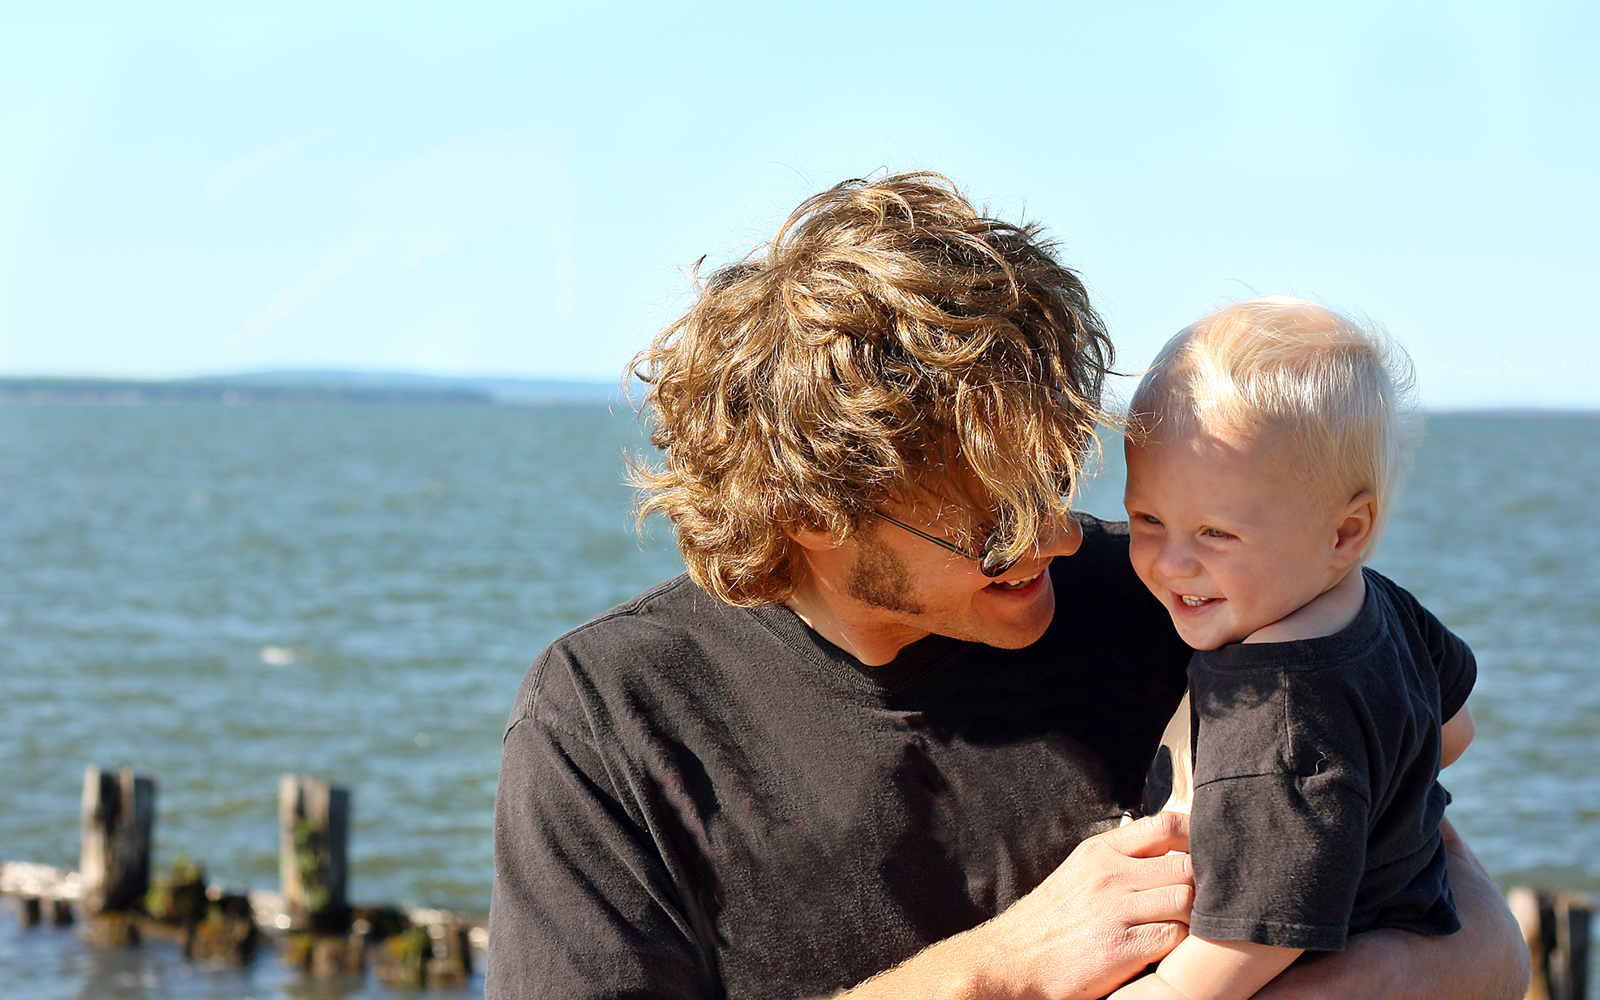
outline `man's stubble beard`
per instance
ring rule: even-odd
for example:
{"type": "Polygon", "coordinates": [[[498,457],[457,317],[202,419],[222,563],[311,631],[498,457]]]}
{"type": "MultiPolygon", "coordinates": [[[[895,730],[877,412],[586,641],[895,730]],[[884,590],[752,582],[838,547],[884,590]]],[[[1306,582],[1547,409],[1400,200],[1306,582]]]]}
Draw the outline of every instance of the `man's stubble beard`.
{"type": "Polygon", "coordinates": [[[912,595],[911,577],[905,565],[891,549],[876,537],[875,533],[865,532],[857,534],[857,556],[846,583],[849,595],[871,606],[885,610],[907,614],[919,615],[924,613],[923,607],[912,595]]]}

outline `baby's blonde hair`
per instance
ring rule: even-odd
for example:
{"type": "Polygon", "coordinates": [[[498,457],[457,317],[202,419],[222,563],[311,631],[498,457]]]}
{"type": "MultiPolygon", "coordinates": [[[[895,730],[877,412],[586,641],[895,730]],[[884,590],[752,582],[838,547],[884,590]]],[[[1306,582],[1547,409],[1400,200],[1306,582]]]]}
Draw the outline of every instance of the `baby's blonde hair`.
{"type": "Polygon", "coordinates": [[[1227,305],[1180,332],[1165,345],[1136,389],[1130,408],[1128,432],[1134,444],[1154,434],[1164,437],[1202,432],[1221,437],[1240,438],[1267,432],[1279,434],[1299,452],[1298,474],[1304,487],[1348,498],[1368,489],[1376,496],[1375,524],[1362,559],[1371,555],[1420,437],[1421,419],[1416,399],[1413,366],[1405,350],[1372,322],[1360,322],[1327,307],[1296,298],[1274,297],[1227,305]]]}

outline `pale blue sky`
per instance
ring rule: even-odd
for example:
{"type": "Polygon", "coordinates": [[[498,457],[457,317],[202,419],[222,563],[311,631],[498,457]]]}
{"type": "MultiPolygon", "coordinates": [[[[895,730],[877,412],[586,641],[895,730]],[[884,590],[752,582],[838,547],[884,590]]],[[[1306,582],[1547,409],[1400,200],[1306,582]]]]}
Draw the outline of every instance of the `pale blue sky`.
{"type": "Polygon", "coordinates": [[[1600,21],[1594,3],[1196,3],[649,5],[277,3],[246,11],[199,3],[66,3],[0,7],[0,374],[182,375],[296,366],[612,379],[686,296],[682,268],[702,255],[726,262],[759,243],[803,196],[845,177],[914,166],[944,171],[997,214],[1045,222],[1104,310],[1126,369],[1141,367],[1169,334],[1220,302],[1256,294],[1300,294],[1377,317],[1412,350],[1429,406],[1600,406],[1600,341],[1589,292],[1599,271],[1600,21]]]}

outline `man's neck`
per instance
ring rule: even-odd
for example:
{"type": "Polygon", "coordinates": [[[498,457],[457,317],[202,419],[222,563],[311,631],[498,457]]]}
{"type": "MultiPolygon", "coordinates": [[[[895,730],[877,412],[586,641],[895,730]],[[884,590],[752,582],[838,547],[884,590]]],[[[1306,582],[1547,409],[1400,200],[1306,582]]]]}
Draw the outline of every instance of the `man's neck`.
{"type": "Polygon", "coordinates": [[[809,577],[784,602],[807,626],[834,645],[856,657],[864,666],[873,667],[886,665],[894,660],[903,648],[927,636],[928,632],[900,622],[885,619],[889,617],[880,609],[873,608],[843,592],[823,589],[809,577]]]}

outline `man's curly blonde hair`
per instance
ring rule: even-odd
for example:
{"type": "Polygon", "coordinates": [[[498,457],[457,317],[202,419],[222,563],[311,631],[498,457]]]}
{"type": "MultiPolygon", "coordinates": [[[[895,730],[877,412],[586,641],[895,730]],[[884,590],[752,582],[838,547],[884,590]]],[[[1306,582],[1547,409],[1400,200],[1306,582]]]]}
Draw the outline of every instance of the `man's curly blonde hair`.
{"type": "Polygon", "coordinates": [[[747,606],[779,602],[791,595],[800,571],[792,528],[818,529],[843,540],[881,503],[956,488],[980,518],[1000,527],[1004,555],[1021,557],[1060,525],[1067,483],[1076,480],[1100,415],[1100,393],[1113,356],[1109,339],[1077,275],[1059,263],[1037,227],[984,218],[943,175],[916,172],[842,183],[802,203],[763,250],[706,278],[692,306],[634,358],[631,373],[649,386],[644,401],[661,466],[634,470],[643,492],[639,516],[661,511],[673,521],[687,567],[694,580],[728,604],[747,606]]]}

